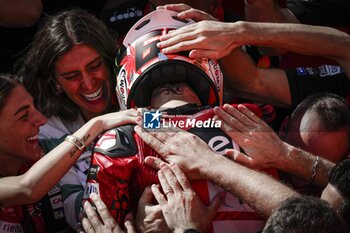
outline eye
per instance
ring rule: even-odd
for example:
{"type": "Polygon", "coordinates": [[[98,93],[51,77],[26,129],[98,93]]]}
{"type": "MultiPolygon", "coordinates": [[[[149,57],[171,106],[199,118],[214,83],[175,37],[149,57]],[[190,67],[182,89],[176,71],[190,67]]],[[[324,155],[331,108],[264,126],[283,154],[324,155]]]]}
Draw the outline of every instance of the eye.
{"type": "Polygon", "coordinates": [[[96,61],[89,65],[89,70],[92,71],[98,70],[101,66],[102,64],[102,60],[100,59],[96,61]]]}
{"type": "Polygon", "coordinates": [[[75,74],[71,74],[63,76],[64,79],[67,80],[72,80],[78,78],[80,74],[78,73],[73,73],[75,74]]]}
{"type": "Polygon", "coordinates": [[[24,114],[21,116],[20,116],[19,120],[24,121],[28,120],[29,115],[30,114],[26,113],[24,114]]]}

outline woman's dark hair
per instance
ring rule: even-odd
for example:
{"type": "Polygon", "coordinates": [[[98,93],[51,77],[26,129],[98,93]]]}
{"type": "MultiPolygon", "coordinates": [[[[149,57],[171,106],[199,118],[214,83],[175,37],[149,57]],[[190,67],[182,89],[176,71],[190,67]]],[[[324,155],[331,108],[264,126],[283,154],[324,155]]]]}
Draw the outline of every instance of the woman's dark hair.
{"type": "Polygon", "coordinates": [[[96,50],[102,57],[110,73],[111,93],[114,93],[115,82],[114,73],[114,62],[117,52],[116,40],[111,35],[105,25],[98,18],[84,10],[80,9],[70,9],[48,17],[44,20],[31,45],[27,50],[25,55],[17,66],[19,68],[18,75],[23,78],[22,82],[34,99],[37,108],[47,117],[55,116],[59,117],[63,120],[70,121],[74,120],[78,117],[79,110],[78,106],[67,97],[65,93],[57,94],[56,80],[54,74],[55,64],[58,58],[70,51],[74,45],[81,44],[85,44],[90,46],[96,50]]]}
{"type": "Polygon", "coordinates": [[[20,84],[17,77],[13,75],[9,74],[0,74],[0,112],[6,104],[8,98],[11,93],[12,93],[13,89],[19,85],[21,85],[20,84]]]}

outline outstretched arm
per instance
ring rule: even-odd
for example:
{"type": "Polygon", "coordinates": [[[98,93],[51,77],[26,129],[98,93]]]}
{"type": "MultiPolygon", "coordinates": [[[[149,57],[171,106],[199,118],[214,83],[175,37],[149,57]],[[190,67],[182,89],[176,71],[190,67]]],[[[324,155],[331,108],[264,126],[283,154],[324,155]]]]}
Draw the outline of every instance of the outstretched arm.
{"type": "Polygon", "coordinates": [[[256,66],[251,57],[247,53],[243,52],[240,48],[236,48],[235,50],[221,60],[221,65],[223,69],[226,83],[230,85],[235,95],[241,97],[253,100],[257,102],[268,103],[281,106],[290,106],[292,102],[287,76],[284,70],[271,68],[271,69],[260,68],[256,66]]]}
{"type": "MultiPolygon", "coordinates": [[[[59,181],[59,180],[75,162],[77,158],[81,155],[82,151],[78,150],[72,143],[65,141],[58,146],[33,165],[27,172],[19,176],[5,177],[0,179],[0,206],[11,206],[35,202],[45,195],[50,188],[59,181]]],[[[120,112],[107,114],[94,118],[89,121],[77,131],[73,135],[82,140],[85,145],[89,145],[100,133],[113,127],[129,123],[134,123],[138,114],[136,110],[128,110],[120,112]]]]}
{"type": "Polygon", "coordinates": [[[244,165],[255,169],[273,167],[298,176],[306,180],[310,180],[316,185],[323,188],[328,184],[328,173],[334,164],[320,157],[320,161],[316,161],[316,156],[308,152],[282,141],[274,131],[269,126],[243,105],[239,105],[235,108],[229,105],[224,105],[223,109],[219,108],[214,109],[217,119],[220,119],[222,123],[221,127],[223,131],[233,139],[245,151],[246,155],[232,150],[225,151],[227,156],[244,165]],[[317,168],[314,168],[316,162],[317,168]],[[316,172],[314,177],[313,172],[316,172]]]}
{"type": "MultiPolygon", "coordinates": [[[[294,15],[288,8],[281,8],[277,0],[245,0],[245,20],[252,22],[262,22],[285,23],[299,23],[299,21],[294,15]]],[[[288,51],[284,49],[265,47],[259,47],[259,51],[263,54],[268,55],[279,55],[288,51]]]]}
{"type": "MultiPolygon", "coordinates": [[[[181,130],[178,132],[147,132],[136,125],[135,130],[145,142],[158,152],[168,163],[176,163],[185,173],[190,179],[198,176],[211,181],[230,191],[264,216],[268,217],[274,209],[278,207],[282,201],[291,196],[298,196],[299,194],[265,174],[247,168],[211,151],[207,144],[195,135],[181,130]]],[[[146,162],[154,167],[159,167],[160,161],[152,157],[147,157],[146,162]]]]}
{"type": "Polygon", "coordinates": [[[250,21],[261,22],[265,22],[288,23],[299,23],[299,21],[294,15],[288,8],[281,8],[279,5],[278,1],[274,0],[245,0],[245,20],[250,21]]]}
{"type": "Polygon", "coordinates": [[[172,53],[184,50],[191,50],[190,57],[197,57],[219,59],[229,54],[233,49],[242,45],[251,45],[280,48],[297,53],[306,55],[326,57],[337,61],[343,68],[349,77],[350,75],[350,35],[335,29],[327,27],[295,24],[259,23],[245,22],[241,21],[233,23],[228,23],[212,21],[202,21],[197,23],[183,27],[173,31],[161,37],[161,41],[158,45],[166,53],[172,53]]]}
{"type": "MultiPolygon", "coordinates": [[[[228,23],[213,21],[211,16],[188,6],[180,5],[171,5],[171,10],[179,11],[178,17],[183,18],[192,18],[198,21],[205,20],[172,31],[160,38],[161,42],[157,45],[166,53],[174,53],[185,50],[191,50],[190,57],[203,57],[217,59],[221,58],[229,54],[234,48],[248,44],[252,45],[279,48],[306,55],[317,56],[323,56],[334,60],[342,66],[349,77],[350,75],[350,35],[335,29],[327,27],[285,23],[257,23],[240,21],[232,23],[228,23]]],[[[165,9],[170,9],[166,5],[165,9]]]]}

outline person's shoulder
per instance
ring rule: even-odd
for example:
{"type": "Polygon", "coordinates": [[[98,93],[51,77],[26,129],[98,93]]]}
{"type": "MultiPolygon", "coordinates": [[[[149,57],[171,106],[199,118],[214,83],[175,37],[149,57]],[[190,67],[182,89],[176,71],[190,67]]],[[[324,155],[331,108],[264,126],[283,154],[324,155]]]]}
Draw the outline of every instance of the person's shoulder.
{"type": "Polygon", "coordinates": [[[46,124],[41,127],[40,126],[39,138],[43,139],[44,138],[59,138],[66,134],[70,134],[69,130],[67,128],[61,120],[57,117],[52,117],[50,118],[49,118],[46,124]]]}

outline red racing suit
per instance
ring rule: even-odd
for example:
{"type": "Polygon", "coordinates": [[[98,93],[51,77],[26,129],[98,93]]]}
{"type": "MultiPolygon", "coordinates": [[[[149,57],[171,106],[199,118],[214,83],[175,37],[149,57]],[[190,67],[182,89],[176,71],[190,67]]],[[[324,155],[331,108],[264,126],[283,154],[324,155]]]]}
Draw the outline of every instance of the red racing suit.
{"type": "MultiPolygon", "coordinates": [[[[0,208],[0,233],[44,233],[48,232],[46,228],[47,228],[42,213],[42,202],[40,201],[35,203],[23,205],[14,206],[10,207],[4,207],[0,208]]],[[[23,164],[20,168],[19,174],[22,174],[28,170],[34,163],[27,163],[23,164]]]]}
{"type": "MultiPolygon", "coordinates": [[[[123,222],[125,216],[128,212],[137,210],[138,200],[142,193],[145,187],[158,182],[157,172],[143,163],[146,156],[151,156],[160,157],[155,151],[142,141],[140,137],[133,131],[133,126],[127,125],[108,130],[98,141],[93,153],[85,190],[84,195],[84,199],[88,199],[91,193],[95,193],[99,195],[109,209],[112,215],[119,223],[123,222]]],[[[225,202],[219,209],[217,215],[214,220],[212,228],[213,232],[228,232],[250,233],[261,232],[266,222],[261,218],[247,205],[231,194],[227,192],[225,202]]],[[[200,128],[196,127],[184,128],[184,129],[198,136],[206,142],[212,150],[219,154],[224,154],[225,149],[239,148],[235,142],[219,128],[200,128]]],[[[205,180],[192,182],[193,188],[205,204],[209,204],[218,193],[223,191],[223,189],[205,180]]],[[[214,115],[213,109],[209,108],[198,112],[192,115],[188,115],[172,116],[172,121],[180,121],[185,119],[189,119],[199,121],[211,120],[214,115]]],[[[261,118],[261,113],[258,106],[251,104],[245,105],[257,115],[261,118]]]]}

